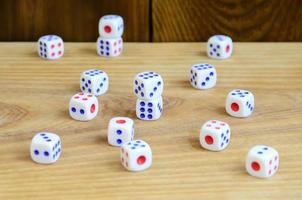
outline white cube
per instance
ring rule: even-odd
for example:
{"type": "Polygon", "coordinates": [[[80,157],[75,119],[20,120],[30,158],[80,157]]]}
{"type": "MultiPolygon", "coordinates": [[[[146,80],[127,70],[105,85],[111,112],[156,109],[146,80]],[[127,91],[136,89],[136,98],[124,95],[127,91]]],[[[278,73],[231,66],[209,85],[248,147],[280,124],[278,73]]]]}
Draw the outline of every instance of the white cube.
{"type": "Polygon", "coordinates": [[[210,58],[219,59],[226,59],[230,57],[233,51],[233,43],[231,38],[227,36],[223,35],[214,35],[208,39],[207,48],[207,53],[210,58]]]}
{"type": "Polygon", "coordinates": [[[98,100],[95,96],[89,93],[84,93],[80,92],[82,93],[78,93],[71,97],[69,105],[69,112],[71,117],[76,120],[83,121],[87,121],[91,120],[96,117],[99,109],[99,105],[98,100]]]}
{"type": "Polygon", "coordinates": [[[158,99],[148,100],[137,99],[136,106],[136,114],[139,119],[144,120],[150,121],[153,120],[157,120],[161,117],[163,110],[163,100],[161,96],[158,99]]]}
{"type": "Polygon", "coordinates": [[[121,146],[126,143],[130,142],[134,137],[134,121],[131,119],[127,117],[115,117],[111,119],[108,126],[108,143],[113,146],[121,146]]]}
{"type": "Polygon", "coordinates": [[[99,21],[99,35],[105,38],[117,38],[122,36],[124,29],[123,17],[116,15],[106,15],[102,17],[101,18],[99,21]]]}
{"type": "Polygon", "coordinates": [[[279,165],[279,156],[278,152],[274,148],[263,145],[259,145],[252,147],[249,151],[246,158],[246,162],[245,166],[248,173],[252,176],[254,176],[260,178],[267,178],[272,176],[277,172],[279,165]]]}
{"type": "Polygon", "coordinates": [[[61,141],[59,136],[53,133],[45,132],[40,132],[35,135],[32,139],[32,140],[30,148],[30,153],[32,160],[38,163],[43,164],[50,164],[56,162],[59,158],[61,154],[61,141]]]}
{"type": "Polygon", "coordinates": [[[38,55],[43,58],[46,59],[53,60],[58,59],[63,56],[64,52],[64,44],[62,38],[58,36],[54,35],[47,35],[39,38],[38,43],[38,55]]]}
{"type": "Polygon", "coordinates": [[[217,78],[217,74],[214,66],[211,65],[206,63],[202,63],[200,64],[196,64],[191,67],[190,74],[190,82],[193,87],[201,90],[204,89],[208,89],[214,87],[216,84],[217,78]]]}
{"type": "Polygon", "coordinates": [[[123,49],[123,41],[121,37],[119,38],[114,38],[110,39],[101,37],[99,37],[97,41],[97,51],[98,55],[106,57],[114,57],[118,56],[122,53],[123,49]]]}
{"type": "Polygon", "coordinates": [[[254,109],[254,96],[250,91],[239,89],[234,89],[236,90],[232,90],[227,96],[226,102],[225,105],[226,112],[230,115],[236,117],[247,117],[251,115],[254,109]]]}
{"type": "Polygon", "coordinates": [[[136,172],[145,170],[149,168],[152,164],[152,152],[150,146],[145,142],[141,140],[134,140],[130,142],[125,144],[121,147],[121,162],[122,164],[127,170],[136,172]]]}
{"type": "Polygon", "coordinates": [[[109,85],[109,78],[106,72],[103,71],[98,69],[89,69],[91,70],[87,70],[82,73],[80,79],[80,87],[83,93],[91,93],[96,96],[99,96],[107,92],[109,85]]]}
{"type": "Polygon", "coordinates": [[[147,71],[138,74],[135,76],[134,85],[134,92],[138,98],[146,100],[152,100],[157,99],[161,96],[163,92],[163,88],[164,84],[162,77],[157,73],[152,71],[147,71]]]}
{"type": "Polygon", "coordinates": [[[200,131],[200,143],[202,147],[208,150],[215,151],[220,151],[224,149],[229,145],[231,137],[231,133],[230,126],[226,123],[221,121],[215,120],[210,120],[203,124],[203,125],[200,131]]]}

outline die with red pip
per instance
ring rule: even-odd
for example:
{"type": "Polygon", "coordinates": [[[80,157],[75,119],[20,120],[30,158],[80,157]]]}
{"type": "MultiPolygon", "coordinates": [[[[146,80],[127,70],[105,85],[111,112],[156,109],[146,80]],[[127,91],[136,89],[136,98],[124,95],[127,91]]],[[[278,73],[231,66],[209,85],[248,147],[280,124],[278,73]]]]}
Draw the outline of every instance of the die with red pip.
{"type": "Polygon", "coordinates": [[[134,140],[125,144],[121,147],[121,162],[122,164],[127,170],[136,172],[145,170],[152,166],[152,151],[150,147],[145,141],[141,140],[134,140]]]}
{"type": "Polygon", "coordinates": [[[234,89],[236,90],[232,90],[227,96],[225,104],[225,108],[227,113],[232,116],[240,118],[247,117],[251,115],[253,113],[255,105],[254,95],[249,91],[240,89],[234,89]]]}
{"type": "Polygon", "coordinates": [[[99,109],[99,105],[98,100],[93,94],[80,92],[71,97],[69,105],[69,113],[72,118],[79,121],[88,121],[94,119],[97,115],[99,109]]]}
{"type": "Polygon", "coordinates": [[[227,123],[217,120],[210,120],[203,124],[203,125],[200,131],[200,136],[199,140],[202,147],[208,150],[215,151],[220,151],[224,149],[229,145],[231,138],[231,132],[230,127],[227,123]]]}
{"type": "Polygon", "coordinates": [[[108,143],[113,146],[121,146],[126,143],[130,142],[134,137],[134,121],[131,119],[127,117],[115,117],[111,119],[108,126],[108,143]]]}
{"type": "Polygon", "coordinates": [[[115,15],[106,15],[102,17],[101,17],[99,21],[99,35],[104,38],[120,38],[122,35],[124,31],[124,24],[123,19],[121,16],[115,15]]]}
{"type": "Polygon", "coordinates": [[[46,35],[41,37],[40,37],[38,41],[38,53],[40,57],[45,59],[52,60],[58,59],[63,56],[64,52],[64,44],[62,38],[56,35],[46,35]]]}
{"type": "Polygon", "coordinates": [[[215,35],[211,37],[210,37],[207,43],[207,54],[210,58],[217,59],[226,59],[230,57],[233,51],[233,43],[231,38],[227,36],[223,35],[215,35]]]}
{"type": "Polygon", "coordinates": [[[122,53],[123,49],[123,40],[121,37],[117,38],[107,38],[99,37],[97,41],[97,51],[98,55],[108,57],[114,57],[118,56],[122,53]]]}
{"type": "Polygon", "coordinates": [[[260,178],[267,178],[273,176],[277,171],[279,167],[279,155],[277,150],[271,147],[264,145],[256,145],[250,149],[246,157],[246,161],[245,166],[248,173],[252,176],[260,178]]]}

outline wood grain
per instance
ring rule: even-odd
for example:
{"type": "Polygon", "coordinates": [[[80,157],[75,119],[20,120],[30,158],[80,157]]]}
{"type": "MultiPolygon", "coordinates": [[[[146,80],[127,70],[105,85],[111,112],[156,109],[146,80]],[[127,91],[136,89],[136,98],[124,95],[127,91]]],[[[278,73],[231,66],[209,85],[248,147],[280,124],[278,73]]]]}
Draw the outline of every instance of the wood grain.
{"type": "Polygon", "coordinates": [[[149,41],[149,0],[129,0],[125,1],[121,0],[17,0],[13,1],[7,0],[3,0],[0,4],[0,40],[5,41],[36,41],[41,35],[50,34],[57,34],[63,37],[64,41],[96,41],[98,34],[98,21],[100,17],[106,14],[119,14],[124,18],[125,24],[125,32],[123,36],[124,40],[129,41],[149,41]]]}
{"type": "Polygon", "coordinates": [[[249,0],[245,1],[239,0],[218,0],[214,1],[202,0],[152,0],[153,41],[160,42],[170,42],[185,41],[189,42],[196,41],[206,41],[212,34],[225,34],[229,35],[236,41],[302,41],[302,2],[299,0],[249,0]]]}
{"type": "Polygon", "coordinates": [[[301,55],[302,43],[235,43],[235,52],[231,59],[224,61],[211,60],[204,55],[205,44],[193,43],[145,44],[139,43],[125,44],[125,53],[120,57],[112,59],[101,58],[96,55],[94,43],[67,43],[65,56],[57,61],[46,61],[38,58],[35,43],[0,43],[0,198],[9,200],[26,199],[52,200],[57,199],[131,199],[216,199],[233,200],[252,199],[297,200],[302,198],[302,152],[301,148],[302,138],[302,59],[301,55]],[[141,173],[126,172],[119,162],[119,149],[108,145],[106,140],[107,124],[112,116],[126,116],[135,118],[135,97],[132,91],[134,74],[146,70],[153,70],[159,72],[165,80],[164,99],[164,113],[161,119],[155,122],[136,121],[136,137],[147,141],[152,148],[154,159],[152,168],[141,173]],[[110,76],[110,88],[107,94],[99,98],[101,110],[97,118],[89,122],[78,122],[71,119],[67,113],[69,98],[79,90],[79,76],[83,70],[96,67],[105,70],[110,76]],[[281,163],[278,173],[270,179],[264,180],[251,177],[245,172],[244,165],[245,156],[250,147],[257,144],[271,145],[279,151],[281,163]],[[48,131],[58,133],[63,140],[63,150],[60,160],[55,164],[46,166],[36,164],[29,158],[29,146],[32,136],[39,131],[48,131]],[[210,119],[220,119],[230,124],[232,131],[231,145],[224,151],[215,153],[201,149],[198,139],[201,124],[210,119]],[[233,88],[241,88],[250,90],[255,94],[256,105],[254,114],[246,119],[239,119],[228,116],[225,112],[224,105],[226,94],[233,88]],[[208,62],[216,66],[219,80],[215,88],[204,91],[193,89],[188,83],[188,74],[191,65],[199,62],[208,62]]]}

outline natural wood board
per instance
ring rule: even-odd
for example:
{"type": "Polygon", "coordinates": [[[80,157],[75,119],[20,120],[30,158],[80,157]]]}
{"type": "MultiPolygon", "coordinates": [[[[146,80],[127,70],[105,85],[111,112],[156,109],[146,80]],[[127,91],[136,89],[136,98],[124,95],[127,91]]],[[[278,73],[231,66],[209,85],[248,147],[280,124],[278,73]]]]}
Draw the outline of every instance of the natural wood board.
{"type": "Polygon", "coordinates": [[[201,41],[206,41],[211,35],[218,34],[225,34],[231,36],[234,41],[302,41],[302,2],[299,0],[245,0],[246,1],[238,0],[216,0],[212,1],[206,0],[152,0],[153,41],[158,42],[175,42],[180,41],[184,42],[201,41]]]}
{"type": "Polygon", "coordinates": [[[62,59],[55,61],[46,61],[37,57],[36,43],[0,43],[0,199],[6,200],[25,199],[90,199],[199,199],[239,199],[272,199],[277,200],[292,199],[302,199],[302,149],[302,70],[301,43],[235,43],[235,51],[230,60],[220,61],[207,58],[204,51],[206,44],[194,43],[153,43],[126,43],[123,55],[116,58],[104,58],[96,56],[95,43],[66,43],[65,54],[62,59]],[[128,172],[121,166],[119,158],[119,149],[108,145],[106,137],[108,122],[112,116],[126,116],[135,118],[135,104],[136,98],[132,91],[134,74],[146,70],[154,70],[162,75],[165,81],[164,96],[164,114],[160,120],[153,122],[135,120],[136,126],[135,138],[143,139],[149,143],[153,151],[153,165],[149,170],[139,173],[128,172]],[[99,98],[101,110],[97,118],[89,122],[79,122],[71,119],[68,114],[68,99],[79,90],[79,75],[84,70],[96,67],[108,72],[110,79],[110,88],[107,94],[99,98]],[[274,177],[264,180],[252,177],[247,174],[244,167],[245,157],[249,148],[257,144],[265,144],[276,148],[280,155],[280,169],[274,177]],[[50,131],[60,135],[63,143],[62,154],[58,162],[52,165],[38,165],[29,158],[29,147],[32,136],[39,131],[50,131]],[[232,132],[231,144],[224,152],[209,152],[200,147],[198,139],[200,126],[209,119],[219,119],[230,124],[232,132]],[[232,118],[225,113],[224,104],[227,93],[234,88],[248,89],[254,93],[256,103],[253,115],[245,119],[232,118]],[[218,85],[210,90],[200,91],[191,87],[188,81],[188,75],[191,65],[200,62],[207,62],[215,65],[218,73],[218,85]]]}

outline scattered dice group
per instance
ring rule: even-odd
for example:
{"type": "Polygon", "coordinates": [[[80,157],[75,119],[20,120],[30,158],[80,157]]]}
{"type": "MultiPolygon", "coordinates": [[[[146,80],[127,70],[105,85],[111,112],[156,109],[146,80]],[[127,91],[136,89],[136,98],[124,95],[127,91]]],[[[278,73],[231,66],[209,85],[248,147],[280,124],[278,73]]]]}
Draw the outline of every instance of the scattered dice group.
{"type": "MultiPolygon", "coordinates": [[[[253,176],[260,178],[268,178],[275,174],[279,165],[279,157],[278,152],[274,148],[262,145],[258,145],[251,148],[247,155],[245,166],[248,173],[253,176]]],[[[210,120],[202,125],[199,138],[201,146],[205,149],[212,151],[222,151],[230,144],[231,134],[230,126],[225,122],[217,120],[210,120]]],[[[249,91],[240,89],[236,89],[229,92],[226,99],[225,106],[226,112],[231,116],[241,118],[249,117],[253,112],[255,105],[254,95],[249,91]]],[[[195,64],[191,67],[189,75],[189,81],[194,88],[201,90],[209,89],[215,86],[217,81],[217,73],[214,66],[207,63],[198,63],[200,64],[195,64]]],[[[210,58],[217,59],[226,59],[231,56],[233,49],[232,39],[230,37],[222,35],[215,35],[209,38],[207,46],[207,54],[210,58]]]]}
{"type": "MultiPolygon", "coordinates": [[[[127,117],[114,117],[109,121],[107,138],[110,145],[121,148],[120,153],[121,163],[127,170],[136,172],[148,169],[152,164],[152,152],[150,147],[145,141],[139,140],[134,140],[135,126],[134,121],[127,117]]],[[[98,97],[106,93],[109,87],[109,77],[104,71],[97,69],[91,69],[83,72],[80,77],[80,89],[81,91],[72,96],[69,103],[69,113],[72,118],[79,121],[89,121],[93,119],[97,116],[99,109],[98,97]]],[[[161,76],[157,73],[153,71],[145,71],[137,74],[134,79],[134,92],[137,98],[136,105],[136,115],[138,119],[150,121],[151,120],[157,120],[161,117],[163,110],[163,100],[162,95],[164,86],[164,82],[161,76]]],[[[97,52],[100,56],[113,57],[120,55],[123,49],[123,44],[122,35],[124,31],[124,23],[122,17],[115,15],[105,15],[99,21],[99,37],[97,40],[97,52]]],[[[279,168],[279,154],[274,148],[263,145],[258,145],[251,148],[246,157],[245,167],[247,172],[251,175],[260,178],[265,178],[273,176],[279,168]]],[[[40,132],[33,137],[30,148],[30,154],[33,161],[43,164],[50,164],[55,162],[59,159],[62,149],[60,137],[54,133],[44,132],[40,132]]],[[[231,140],[231,130],[229,125],[225,122],[214,119],[206,122],[201,126],[199,138],[200,144],[204,149],[211,151],[221,151],[227,148],[231,140]]],[[[249,90],[235,89],[228,93],[225,103],[225,110],[231,116],[239,118],[249,117],[253,113],[255,105],[254,95],[249,90]]],[[[190,84],[195,88],[201,90],[209,89],[215,87],[217,80],[217,72],[214,66],[208,63],[199,63],[193,65],[190,70],[189,77],[190,84]]],[[[41,58],[52,60],[57,59],[63,56],[64,52],[64,44],[61,37],[54,35],[47,35],[41,37],[38,41],[38,53],[41,58]]],[[[223,35],[215,35],[209,38],[207,45],[207,56],[214,59],[226,59],[230,57],[233,51],[233,43],[230,37],[223,35]]]]}

